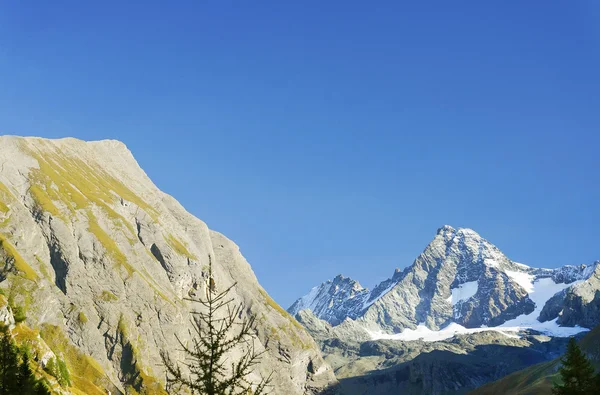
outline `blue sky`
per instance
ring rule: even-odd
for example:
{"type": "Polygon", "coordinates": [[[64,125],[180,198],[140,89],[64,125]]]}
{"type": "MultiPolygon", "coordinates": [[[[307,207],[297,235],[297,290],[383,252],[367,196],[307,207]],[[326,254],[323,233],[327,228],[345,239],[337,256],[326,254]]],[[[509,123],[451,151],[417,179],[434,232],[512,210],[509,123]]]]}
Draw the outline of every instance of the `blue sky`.
{"type": "Polygon", "coordinates": [[[0,133],[52,137],[72,136],[88,140],[112,138],[124,141],[156,184],[179,200],[190,211],[238,243],[265,288],[285,307],[313,286],[341,272],[370,287],[413,261],[443,224],[473,228],[515,260],[536,266],[589,263],[600,258],[599,225],[600,211],[600,5],[595,1],[563,1],[315,2],[137,2],[70,2],[0,2],[0,133]]]}

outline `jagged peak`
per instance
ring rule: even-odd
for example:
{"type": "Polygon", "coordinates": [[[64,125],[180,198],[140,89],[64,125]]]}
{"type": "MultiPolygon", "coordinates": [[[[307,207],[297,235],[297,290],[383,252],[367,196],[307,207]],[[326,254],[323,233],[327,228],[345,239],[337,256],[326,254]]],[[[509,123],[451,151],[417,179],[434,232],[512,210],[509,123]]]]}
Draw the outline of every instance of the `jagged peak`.
{"type": "Polygon", "coordinates": [[[438,228],[437,233],[438,235],[442,235],[449,232],[455,232],[455,228],[449,225],[443,225],[442,227],[438,228]]]}
{"type": "Polygon", "coordinates": [[[327,280],[329,281],[338,282],[343,281],[350,278],[344,276],[343,274],[337,274],[339,275],[335,276],[333,280],[327,280]]]}
{"type": "MultiPolygon", "coordinates": [[[[370,291],[364,290],[357,292],[352,287],[355,281],[340,275],[319,290],[319,296],[311,299],[315,315],[335,326],[349,318],[375,325],[385,331],[395,332],[427,320],[427,328],[436,330],[451,322],[469,327],[495,326],[520,318],[516,325],[539,325],[537,318],[549,297],[562,289],[579,286],[577,282],[582,282],[599,273],[599,261],[591,265],[567,266],[551,269],[539,269],[513,261],[494,245],[470,228],[456,228],[445,224],[425,249],[415,260],[413,264],[402,269],[396,268],[392,277],[381,282],[370,291]],[[502,286],[502,298],[507,307],[501,310],[485,303],[495,296],[493,289],[502,286]],[[478,298],[479,303],[465,303],[472,298],[478,298]]],[[[307,304],[300,300],[290,310],[307,304]]]]}
{"type": "Polygon", "coordinates": [[[482,237],[476,231],[471,228],[465,228],[461,227],[455,228],[449,225],[444,225],[438,229],[436,234],[439,235],[444,236],[449,234],[453,236],[456,235],[467,235],[475,237],[482,237]]]}

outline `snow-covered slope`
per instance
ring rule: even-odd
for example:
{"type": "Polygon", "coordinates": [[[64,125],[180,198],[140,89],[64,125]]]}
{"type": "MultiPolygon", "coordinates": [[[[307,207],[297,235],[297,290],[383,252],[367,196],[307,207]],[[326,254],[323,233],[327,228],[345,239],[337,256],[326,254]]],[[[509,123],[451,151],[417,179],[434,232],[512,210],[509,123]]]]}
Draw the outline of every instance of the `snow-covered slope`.
{"type": "Polygon", "coordinates": [[[354,319],[358,316],[367,302],[371,294],[368,290],[364,288],[357,282],[341,275],[340,275],[314,288],[306,295],[296,301],[288,310],[293,316],[303,309],[309,309],[318,317],[334,325],[341,323],[347,317],[354,319]]]}
{"type": "MultiPolygon", "coordinates": [[[[294,303],[288,311],[294,315],[302,309],[310,309],[318,317],[336,326],[347,318],[355,320],[369,332],[372,338],[403,339],[423,338],[436,340],[449,337],[456,333],[469,333],[493,329],[509,335],[524,329],[534,329],[554,336],[569,335],[581,331],[576,318],[569,319],[569,329],[561,327],[562,303],[567,299],[579,307],[586,300],[591,303],[600,287],[600,265],[565,266],[557,269],[534,268],[510,260],[497,248],[471,229],[454,229],[448,225],[439,229],[435,237],[413,264],[402,271],[396,270],[393,276],[370,291],[360,286],[356,281],[339,276],[312,289],[310,293],[294,303]],[[544,307],[552,301],[552,309],[544,307]]],[[[600,302],[600,291],[596,301],[600,302]]]]}

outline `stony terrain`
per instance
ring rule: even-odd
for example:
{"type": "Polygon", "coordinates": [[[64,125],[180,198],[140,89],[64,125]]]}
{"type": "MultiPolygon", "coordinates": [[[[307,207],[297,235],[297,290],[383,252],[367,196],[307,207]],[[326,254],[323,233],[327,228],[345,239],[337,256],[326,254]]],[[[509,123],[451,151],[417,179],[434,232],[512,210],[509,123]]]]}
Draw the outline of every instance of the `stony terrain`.
{"type": "Polygon", "coordinates": [[[63,393],[163,393],[164,373],[158,353],[163,349],[176,358],[179,354],[175,334],[184,340],[189,338],[190,312],[196,307],[183,298],[205,293],[208,260],[210,255],[214,264],[216,288],[222,290],[237,281],[232,296],[245,307],[245,312],[258,315],[258,350],[268,350],[252,378],[273,372],[273,394],[314,394],[335,383],[333,372],[324,362],[314,341],[297,322],[274,302],[259,284],[251,268],[233,242],[190,214],[172,197],[160,191],[138,165],[126,146],[116,141],[85,142],[73,139],[51,140],[2,136],[0,141],[0,275],[1,301],[0,318],[10,325],[18,341],[30,343],[40,354],[36,356],[42,366],[53,354],[65,361],[71,373],[72,387],[57,389],[63,393]],[[13,315],[16,310],[26,315],[24,321],[15,325],[13,315]]]}
{"type": "Polygon", "coordinates": [[[434,342],[418,340],[409,341],[387,340],[369,340],[362,337],[350,320],[333,327],[307,310],[302,310],[297,316],[298,320],[307,327],[321,346],[326,362],[332,366],[340,383],[337,387],[342,395],[440,394],[461,394],[466,393],[482,385],[534,364],[552,360],[563,352],[567,339],[562,337],[550,337],[533,333],[522,333],[520,337],[510,336],[492,331],[458,335],[446,340],[434,342]]]}

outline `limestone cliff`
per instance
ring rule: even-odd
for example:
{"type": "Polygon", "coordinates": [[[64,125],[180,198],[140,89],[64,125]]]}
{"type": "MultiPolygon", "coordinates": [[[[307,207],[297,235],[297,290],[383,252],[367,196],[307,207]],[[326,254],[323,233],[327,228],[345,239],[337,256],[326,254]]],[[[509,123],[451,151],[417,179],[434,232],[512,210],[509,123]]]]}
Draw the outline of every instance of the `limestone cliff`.
{"type": "Polygon", "coordinates": [[[318,392],[335,381],[332,371],[323,361],[313,340],[298,323],[275,303],[259,284],[251,268],[234,243],[190,214],[172,197],[160,191],[139,166],[125,145],[117,141],[85,142],[73,139],[52,140],[1,136],[0,142],[0,287],[13,308],[19,308],[26,317],[20,328],[31,328],[31,340],[48,346],[54,354],[65,360],[71,374],[72,387],[61,391],[76,393],[119,393],[163,393],[164,373],[158,356],[161,349],[177,355],[176,334],[183,340],[189,338],[191,304],[183,298],[204,293],[209,255],[213,258],[216,287],[221,290],[237,281],[232,296],[244,304],[246,313],[258,314],[260,347],[268,350],[256,372],[274,372],[273,394],[309,394],[318,392]]]}

